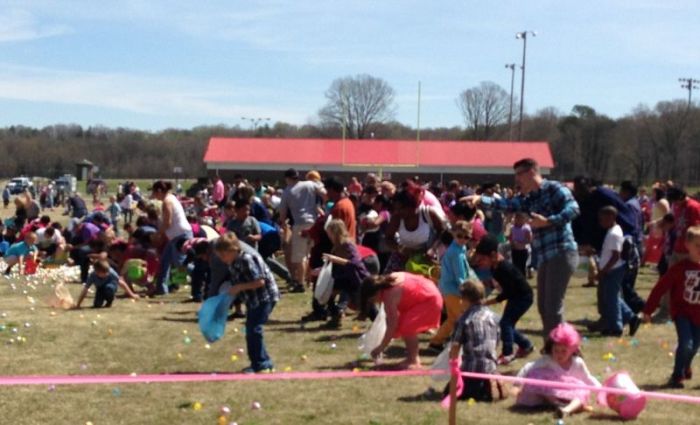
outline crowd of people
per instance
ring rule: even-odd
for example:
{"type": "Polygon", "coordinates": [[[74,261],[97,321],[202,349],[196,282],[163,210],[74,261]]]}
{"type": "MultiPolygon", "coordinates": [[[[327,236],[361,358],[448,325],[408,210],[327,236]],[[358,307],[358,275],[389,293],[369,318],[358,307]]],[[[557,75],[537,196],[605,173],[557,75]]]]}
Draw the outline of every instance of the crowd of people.
{"type": "MultiPolygon", "coordinates": [[[[278,188],[237,175],[228,183],[217,177],[192,198],[184,198],[168,181],[156,181],[143,197],[135,184],[127,182],[104,205],[96,198],[91,211],[79,193],[68,194],[63,203],[69,224],[63,225],[40,213],[43,206],[27,193],[14,198],[15,213],[1,225],[0,248],[9,275],[17,265],[67,263],[79,267],[83,289],[76,304],[78,308],[94,285],[94,307],[110,307],[120,287],[126,297],[161,296],[177,290],[189,281],[192,302],[200,302],[225,290],[235,296],[232,316],[246,318],[246,338],[251,372],[271,371],[275,366],[265,346],[263,328],[281,297],[277,282],[284,282],[287,293],[311,292],[323,264],[332,263],[333,290],[328,301],[311,296],[309,313],[300,318],[303,323],[320,322],[324,329],[341,329],[346,316],[355,314],[359,320],[375,320],[383,307],[387,333],[371,355],[378,360],[394,338],[404,340],[407,356],[396,368],[421,369],[419,334],[435,329],[426,348],[437,353],[447,349],[454,360],[462,353],[461,370],[494,374],[500,366],[531,355],[539,345],[517,329],[520,318],[535,304],[541,320],[543,358],[527,364],[520,375],[600,386],[578,354],[581,336],[565,319],[565,295],[572,276],[581,266],[588,267],[589,286],[595,287],[599,320],[589,323],[589,331],[608,336],[635,335],[641,323],[658,310],[657,321],[674,320],[679,341],[669,386],[677,388],[692,376],[690,365],[700,343],[700,204],[672,181],[653,185],[651,197],[627,180],[617,190],[582,176],[567,184],[542,177],[536,161],[526,158],[514,163],[515,184],[512,189],[488,182],[475,187],[453,180],[444,185],[425,183],[416,178],[396,184],[372,174],[348,182],[310,170],[304,177],[295,168],[284,172],[284,187],[278,188]],[[634,290],[640,266],[657,262],[660,279],[647,302],[634,290]],[[505,302],[503,313],[498,317],[489,306],[505,302]]],[[[563,415],[587,409],[587,394],[524,386],[517,397],[519,405],[555,404],[563,415]]],[[[463,397],[489,401],[497,397],[491,381],[466,379],[463,397]]]]}

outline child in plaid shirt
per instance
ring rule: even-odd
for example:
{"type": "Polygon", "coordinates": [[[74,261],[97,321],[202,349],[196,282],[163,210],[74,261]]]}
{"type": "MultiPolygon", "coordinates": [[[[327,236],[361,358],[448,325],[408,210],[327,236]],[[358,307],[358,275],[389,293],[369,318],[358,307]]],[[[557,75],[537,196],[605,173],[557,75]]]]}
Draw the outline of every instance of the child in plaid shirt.
{"type": "MultiPolygon", "coordinates": [[[[462,284],[461,288],[462,302],[466,309],[464,313],[457,322],[452,338],[450,356],[451,361],[458,360],[460,349],[462,349],[462,360],[460,369],[464,372],[495,373],[497,366],[497,356],[496,349],[499,339],[499,321],[495,314],[482,303],[485,297],[485,290],[483,284],[476,280],[469,280],[462,284]]],[[[463,400],[472,398],[478,401],[491,401],[505,396],[499,387],[495,392],[491,381],[482,379],[474,379],[462,377],[463,383],[463,392],[459,398],[463,400]]],[[[449,390],[449,385],[445,390],[446,395],[449,390]]]]}
{"type": "Polygon", "coordinates": [[[230,294],[237,297],[246,303],[246,339],[248,355],[252,365],[242,371],[245,373],[273,372],[274,368],[273,362],[266,350],[263,333],[263,326],[267,321],[279,298],[279,292],[272,273],[260,255],[253,251],[243,250],[237,237],[232,233],[226,233],[217,240],[214,245],[214,251],[221,261],[229,265],[232,285],[229,290],[230,294]]]}

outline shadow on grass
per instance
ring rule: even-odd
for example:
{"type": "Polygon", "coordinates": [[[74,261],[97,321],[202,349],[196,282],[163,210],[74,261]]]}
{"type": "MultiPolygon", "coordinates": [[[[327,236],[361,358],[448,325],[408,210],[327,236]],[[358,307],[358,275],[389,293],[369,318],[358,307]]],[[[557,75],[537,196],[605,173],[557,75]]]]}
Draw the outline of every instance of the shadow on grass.
{"type": "Polygon", "coordinates": [[[360,337],[360,334],[354,334],[350,333],[348,334],[330,335],[326,335],[320,336],[314,339],[315,342],[330,342],[338,340],[349,339],[356,339],[360,337]]]}
{"type": "Polygon", "coordinates": [[[648,391],[652,392],[662,390],[668,390],[670,389],[667,385],[666,383],[656,383],[652,384],[649,384],[639,385],[639,388],[644,391],[648,391]]]}
{"type": "Polygon", "coordinates": [[[154,319],[156,320],[160,320],[169,322],[188,323],[198,323],[198,319],[196,317],[192,318],[177,318],[167,317],[163,317],[160,319],[154,319]]]}
{"type": "Polygon", "coordinates": [[[622,418],[618,415],[609,413],[594,413],[590,415],[589,415],[587,419],[593,421],[619,422],[627,422],[622,418]]]}
{"type": "Polygon", "coordinates": [[[409,396],[403,396],[398,398],[397,401],[408,403],[435,403],[440,402],[443,398],[443,393],[431,387],[424,392],[420,394],[409,396]]]}
{"type": "Polygon", "coordinates": [[[306,326],[302,328],[300,324],[299,326],[277,327],[273,328],[274,330],[279,332],[294,333],[310,333],[328,331],[317,326],[311,327],[306,326]]]}
{"type": "Polygon", "coordinates": [[[514,404],[507,408],[510,412],[515,413],[522,415],[530,415],[528,416],[540,415],[544,413],[550,413],[554,414],[557,410],[551,406],[525,406],[514,404]]]}
{"type": "Polygon", "coordinates": [[[300,325],[301,321],[297,320],[285,320],[273,319],[269,319],[267,323],[267,325],[293,325],[295,324],[300,325]]]}

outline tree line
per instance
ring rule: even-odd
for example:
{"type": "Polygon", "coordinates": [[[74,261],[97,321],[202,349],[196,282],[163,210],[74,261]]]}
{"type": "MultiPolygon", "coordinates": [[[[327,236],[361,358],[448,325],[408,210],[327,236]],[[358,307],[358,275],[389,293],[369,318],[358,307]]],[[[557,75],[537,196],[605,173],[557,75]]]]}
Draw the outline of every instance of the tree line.
{"type": "MultiPolygon", "coordinates": [[[[6,178],[18,175],[52,177],[75,172],[75,163],[87,159],[99,166],[101,176],[108,178],[151,178],[172,176],[174,167],[182,167],[184,177],[198,177],[206,173],[202,160],[209,137],[340,138],[344,133],[347,138],[416,139],[416,129],[396,121],[395,91],[385,80],[368,75],[359,75],[336,79],[326,92],[327,103],[318,110],[318,120],[301,125],[278,122],[250,129],[237,126],[203,126],[190,129],[169,129],[156,132],[98,126],[85,128],[74,124],[59,124],[38,129],[24,126],[0,128],[0,174],[6,178]]],[[[549,141],[556,164],[553,177],[569,180],[578,174],[612,182],[628,179],[644,184],[659,180],[672,180],[695,185],[700,181],[700,108],[684,100],[660,101],[654,106],[639,105],[625,116],[615,119],[599,113],[592,106],[576,105],[566,114],[550,106],[525,115],[523,121],[523,140],[549,141]]],[[[506,141],[514,134],[508,124],[510,95],[494,82],[483,82],[456,95],[455,106],[462,114],[465,123],[449,127],[420,129],[420,140],[481,140],[506,141]]],[[[517,115],[514,109],[512,126],[517,127],[517,115]]]]}

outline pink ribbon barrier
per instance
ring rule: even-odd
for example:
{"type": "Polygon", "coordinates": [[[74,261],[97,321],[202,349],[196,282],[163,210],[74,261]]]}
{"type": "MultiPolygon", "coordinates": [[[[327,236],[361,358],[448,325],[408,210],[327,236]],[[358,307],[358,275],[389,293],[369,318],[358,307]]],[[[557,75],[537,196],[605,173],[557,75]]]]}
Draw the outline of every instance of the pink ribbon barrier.
{"type": "MultiPolygon", "coordinates": [[[[436,374],[441,375],[446,372],[442,370],[417,370],[413,371],[344,371],[322,372],[290,372],[263,374],[157,374],[139,375],[135,374],[127,375],[46,375],[24,376],[0,376],[0,386],[37,385],[75,385],[98,384],[165,383],[190,382],[266,381],[295,380],[345,379],[352,378],[383,378],[427,376],[436,374]]],[[[644,391],[634,392],[623,389],[574,384],[502,375],[497,375],[466,372],[460,372],[463,376],[471,378],[486,379],[556,388],[578,389],[624,395],[641,395],[654,399],[687,403],[700,404],[700,397],[686,395],[644,391]]]]}
{"type": "MultiPolygon", "coordinates": [[[[70,385],[132,383],[166,383],[191,382],[256,381],[301,380],[342,379],[362,377],[367,378],[381,378],[423,376],[433,374],[433,371],[416,370],[418,371],[356,371],[312,372],[292,372],[252,374],[204,374],[153,374],[139,375],[135,374],[127,375],[47,375],[25,376],[0,376],[0,386],[35,385],[70,385]]],[[[436,373],[445,373],[440,370],[436,373]]]]}
{"type": "Polygon", "coordinates": [[[511,376],[486,374],[469,372],[461,372],[462,376],[479,379],[486,379],[523,384],[527,384],[542,387],[588,390],[592,392],[625,395],[641,395],[649,398],[687,403],[700,404],[700,397],[685,395],[681,395],[657,392],[640,391],[636,392],[618,388],[602,387],[578,384],[567,383],[511,376]]]}

